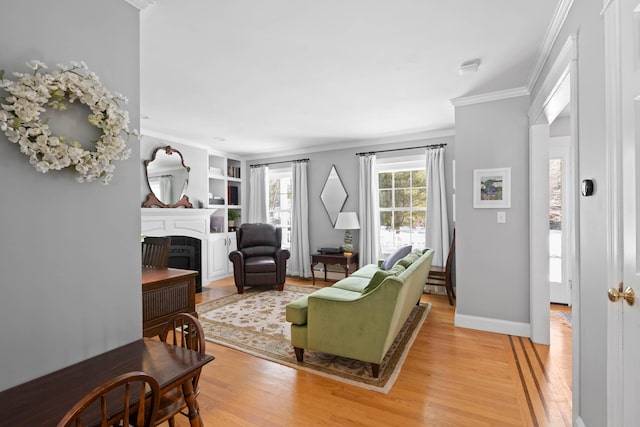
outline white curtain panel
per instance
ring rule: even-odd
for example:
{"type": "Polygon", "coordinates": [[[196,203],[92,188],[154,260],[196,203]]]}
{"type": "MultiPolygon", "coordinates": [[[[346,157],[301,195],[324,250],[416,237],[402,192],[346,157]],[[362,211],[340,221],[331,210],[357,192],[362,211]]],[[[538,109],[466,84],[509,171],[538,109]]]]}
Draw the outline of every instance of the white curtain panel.
{"type": "Polygon", "coordinates": [[[160,192],[160,197],[162,202],[170,205],[173,198],[172,191],[172,183],[171,176],[164,175],[159,178],[160,192]]]}
{"type": "Polygon", "coordinates": [[[378,180],[375,167],[376,159],[374,154],[359,156],[359,211],[360,221],[359,244],[359,265],[362,266],[367,264],[376,263],[380,257],[379,232],[380,232],[379,219],[378,186],[378,180]]]}
{"type": "Polygon", "coordinates": [[[267,180],[268,166],[259,166],[250,169],[250,193],[249,208],[247,222],[250,223],[267,223],[267,218],[268,206],[267,202],[268,196],[268,182],[267,180]]]}
{"type": "Polygon", "coordinates": [[[432,263],[435,266],[445,266],[449,250],[450,243],[449,238],[449,230],[447,210],[444,165],[444,147],[440,147],[426,150],[427,205],[426,247],[431,248],[435,250],[434,257],[432,263]]]}
{"type": "Polygon", "coordinates": [[[293,276],[297,276],[306,278],[311,277],[309,238],[308,203],[307,163],[301,161],[292,163],[292,200],[290,258],[287,263],[287,274],[293,276]]]}

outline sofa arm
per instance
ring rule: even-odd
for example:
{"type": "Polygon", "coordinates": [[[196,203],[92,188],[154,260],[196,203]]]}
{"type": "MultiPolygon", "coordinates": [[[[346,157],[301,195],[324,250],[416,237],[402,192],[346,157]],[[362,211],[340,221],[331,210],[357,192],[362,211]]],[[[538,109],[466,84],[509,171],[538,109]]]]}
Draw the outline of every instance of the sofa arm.
{"type": "Polygon", "coordinates": [[[233,264],[234,276],[235,283],[237,287],[244,287],[244,255],[241,250],[237,250],[231,252],[228,257],[233,264]]]}
{"type": "Polygon", "coordinates": [[[289,250],[280,248],[276,250],[274,256],[276,261],[277,279],[277,283],[281,284],[285,283],[286,279],[286,261],[290,258],[290,254],[289,250]]]}
{"type": "Polygon", "coordinates": [[[290,251],[286,249],[280,249],[282,248],[275,250],[275,257],[279,263],[281,261],[283,262],[290,258],[290,251]]]}

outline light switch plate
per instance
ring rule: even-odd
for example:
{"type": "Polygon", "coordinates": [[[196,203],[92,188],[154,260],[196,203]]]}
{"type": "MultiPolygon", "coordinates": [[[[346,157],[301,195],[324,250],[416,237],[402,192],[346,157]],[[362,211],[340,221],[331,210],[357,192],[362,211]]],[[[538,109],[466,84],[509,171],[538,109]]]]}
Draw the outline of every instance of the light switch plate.
{"type": "Polygon", "coordinates": [[[497,223],[506,223],[506,212],[502,211],[501,212],[497,212],[497,223]]]}

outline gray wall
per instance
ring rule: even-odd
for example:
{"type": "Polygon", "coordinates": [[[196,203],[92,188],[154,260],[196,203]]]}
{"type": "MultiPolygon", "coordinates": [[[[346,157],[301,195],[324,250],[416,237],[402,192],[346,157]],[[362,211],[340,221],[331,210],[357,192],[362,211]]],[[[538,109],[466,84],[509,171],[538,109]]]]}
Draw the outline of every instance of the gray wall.
{"type": "MultiPolygon", "coordinates": [[[[596,190],[593,196],[579,199],[580,279],[578,287],[580,310],[580,370],[578,380],[580,401],[577,410],[585,425],[592,426],[606,425],[607,416],[606,393],[607,301],[605,297],[607,285],[606,269],[604,265],[607,243],[606,204],[606,193],[596,190]]],[[[604,51],[604,34],[603,19],[601,15],[602,0],[584,0],[575,2],[558,38],[539,82],[543,81],[560,50],[571,34],[578,34],[578,123],[579,179],[588,178],[595,180],[596,189],[606,189],[605,116],[604,51]]],[[[538,93],[540,87],[535,87],[532,97],[538,93]]]]}
{"type": "MultiPolygon", "coordinates": [[[[334,165],[346,189],[348,197],[342,211],[356,211],[360,219],[358,204],[358,157],[354,153],[445,143],[447,144],[445,155],[447,182],[447,187],[451,193],[452,165],[454,146],[454,137],[441,137],[436,138],[384,144],[361,146],[337,150],[312,152],[293,156],[247,159],[247,165],[305,158],[309,158],[308,169],[309,217],[310,228],[309,233],[311,252],[315,252],[319,247],[341,245],[343,241],[344,231],[333,228],[325,209],[320,199],[321,192],[332,165],[334,165]]],[[[424,153],[424,149],[379,153],[378,158],[408,154],[424,153]]],[[[358,231],[354,229],[353,234],[354,243],[357,247],[359,235],[358,231]]],[[[450,193],[448,200],[450,223],[452,217],[450,193]]],[[[248,186],[248,175],[247,178],[247,190],[252,191],[248,186]]]]}
{"type": "Polygon", "coordinates": [[[191,168],[189,174],[189,185],[186,193],[194,208],[198,208],[198,202],[207,203],[208,191],[208,180],[207,176],[208,166],[208,155],[206,149],[148,136],[142,136],[140,143],[140,204],[144,202],[149,192],[149,188],[146,179],[143,161],[151,159],[153,153],[156,148],[170,146],[178,151],[182,154],[185,164],[191,168]]]}
{"type": "Polygon", "coordinates": [[[464,106],[456,108],[456,135],[455,140],[456,178],[456,272],[457,299],[456,314],[529,324],[529,293],[528,170],[528,120],[529,96],[522,96],[503,100],[464,106]],[[472,195],[473,169],[511,167],[511,209],[487,209],[473,208],[472,195]],[[498,225],[496,217],[498,211],[506,211],[506,223],[498,225]]]}
{"type": "MultiPolygon", "coordinates": [[[[77,183],[68,171],[37,172],[16,144],[11,143],[2,133],[0,137],[0,180],[3,184],[0,229],[3,245],[0,267],[2,274],[0,296],[0,362],[0,391],[49,372],[140,338],[141,328],[139,177],[139,156],[137,138],[128,141],[133,154],[127,161],[117,161],[113,180],[106,186],[99,183],[77,183]]],[[[25,62],[38,58],[50,66],[71,61],[85,61],[108,89],[125,94],[131,100],[127,107],[131,117],[131,129],[139,127],[139,12],[123,1],[69,0],[54,2],[31,0],[11,1],[3,0],[0,16],[0,67],[7,71],[7,79],[13,71],[27,72],[25,62]]],[[[86,117],[76,125],[61,130],[82,140],[88,136],[86,117]]]]}

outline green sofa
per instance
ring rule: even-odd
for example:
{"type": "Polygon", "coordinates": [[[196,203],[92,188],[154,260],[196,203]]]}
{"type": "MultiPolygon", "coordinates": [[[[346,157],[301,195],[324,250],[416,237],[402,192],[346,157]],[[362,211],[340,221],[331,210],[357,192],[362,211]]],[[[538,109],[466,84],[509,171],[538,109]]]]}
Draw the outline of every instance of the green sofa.
{"type": "Polygon", "coordinates": [[[371,363],[373,377],[378,378],[380,364],[384,357],[415,305],[419,303],[431,264],[434,252],[431,248],[420,251],[416,250],[400,260],[389,270],[383,270],[373,264],[366,265],[330,287],[320,289],[304,297],[290,303],[286,307],[286,320],[291,323],[291,342],[294,347],[297,360],[302,363],[305,349],[351,358],[371,363]]]}

